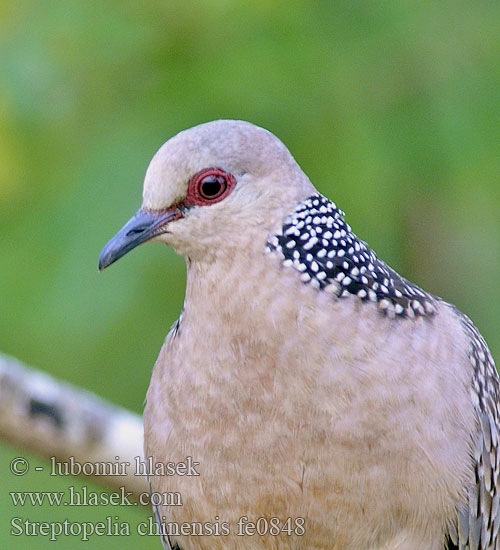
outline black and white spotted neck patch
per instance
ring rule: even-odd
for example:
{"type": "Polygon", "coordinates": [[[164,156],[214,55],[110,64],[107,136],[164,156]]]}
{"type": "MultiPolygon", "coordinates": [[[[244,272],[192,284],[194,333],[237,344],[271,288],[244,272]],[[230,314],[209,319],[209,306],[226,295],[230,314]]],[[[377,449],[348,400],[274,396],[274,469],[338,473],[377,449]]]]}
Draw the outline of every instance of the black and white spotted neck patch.
{"type": "Polygon", "coordinates": [[[380,309],[392,317],[398,316],[411,318],[432,315],[436,308],[436,298],[400,276],[374,253],[364,242],[357,238],[343,218],[344,214],[333,202],[318,193],[298,204],[293,212],[284,222],[281,233],[270,238],[267,244],[267,252],[278,251],[283,257],[283,265],[295,268],[300,274],[302,281],[319,289],[334,293],[341,298],[354,295],[365,301],[371,301],[377,303],[380,309]]]}

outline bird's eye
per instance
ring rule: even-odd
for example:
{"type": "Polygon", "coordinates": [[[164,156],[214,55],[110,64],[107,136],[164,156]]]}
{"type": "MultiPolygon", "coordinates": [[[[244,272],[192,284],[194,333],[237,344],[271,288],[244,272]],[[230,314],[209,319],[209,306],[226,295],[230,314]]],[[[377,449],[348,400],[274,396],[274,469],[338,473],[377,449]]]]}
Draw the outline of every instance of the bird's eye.
{"type": "Polygon", "coordinates": [[[235,178],[229,173],[219,168],[208,168],[197,173],[189,182],[186,203],[194,205],[205,205],[217,202],[226,197],[231,191],[235,184],[235,178]]]}
{"type": "Polygon", "coordinates": [[[222,194],[223,194],[227,187],[227,182],[225,177],[221,175],[215,174],[210,174],[201,179],[199,186],[199,195],[208,200],[213,200],[217,198],[222,194]]]}

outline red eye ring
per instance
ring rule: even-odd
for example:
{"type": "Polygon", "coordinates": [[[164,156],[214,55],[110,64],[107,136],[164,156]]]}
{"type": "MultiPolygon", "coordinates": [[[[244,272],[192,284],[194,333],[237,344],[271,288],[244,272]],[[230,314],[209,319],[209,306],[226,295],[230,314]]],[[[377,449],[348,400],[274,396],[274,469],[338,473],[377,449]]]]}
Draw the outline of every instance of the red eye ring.
{"type": "Polygon", "coordinates": [[[189,182],[188,186],[188,190],[185,203],[188,205],[206,205],[218,202],[226,197],[231,191],[235,184],[235,178],[229,173],[219,168],[214,167],[202,170],[193,176],[189,182]]]}

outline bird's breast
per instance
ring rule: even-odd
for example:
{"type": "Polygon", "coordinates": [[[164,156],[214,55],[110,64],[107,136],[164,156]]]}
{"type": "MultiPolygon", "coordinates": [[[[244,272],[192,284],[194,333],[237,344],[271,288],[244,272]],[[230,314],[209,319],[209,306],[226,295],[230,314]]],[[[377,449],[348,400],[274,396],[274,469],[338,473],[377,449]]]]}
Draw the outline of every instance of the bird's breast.
{"type": "Polygon", "coordinates": [[[280,525],[304,525],[305,533],[252,535],[246,548],[376,548],[397,535],[397,523],[404,525],[407,517],[416,518],[434,506],[435,530],[439,530],[463,487],[468,450],[462,444],[470,421],[459,407],[465,385],[455,373],[443,373],[438,367],[441,354],[455,351],[451,341],[437,341],[427,320],[390,321],[357,300],[335,301],[325,293],[296,282],[295,274],[283,273],[279,283],[267,272],[248,279],[237,294],[229,287],[211,295],[212,306],[199,299],[198,289],[191,289],[182,321],[174,336],[167,338],[153,373],[144,416],[146,455],[160,462],[185,462],[187,457],[198,463],[199,476],[159,476],[151,479],[154,492],[179,492],[183,506],[162,506],[161,513],[171,522],[228,523],[231,532],[225,537],[179,537],[182,548],[234,548],[241,535],[243,517],[254,523],[261,518],[278,518],[280,525]],[[442,479],[443,464],[449,462],[456,466],[449,478],[442,479]],[[372,533],[373,540],[359,540],[359,524],[369,526],[361,532],[372,533]]]}

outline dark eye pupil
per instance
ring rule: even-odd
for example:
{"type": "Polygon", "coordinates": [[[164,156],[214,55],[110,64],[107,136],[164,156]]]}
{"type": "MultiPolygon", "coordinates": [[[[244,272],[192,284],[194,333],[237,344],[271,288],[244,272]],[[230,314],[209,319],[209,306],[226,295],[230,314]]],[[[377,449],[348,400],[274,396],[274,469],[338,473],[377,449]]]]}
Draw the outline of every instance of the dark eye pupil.
{"type": "Polygon", "coordinates": [[[213,198],[217,196],[225,190],[226,183],[223,177],[214,175],[211,175],[204,178],[201,183],[201,194],[205,197],[209,198],[213,198]]]}

